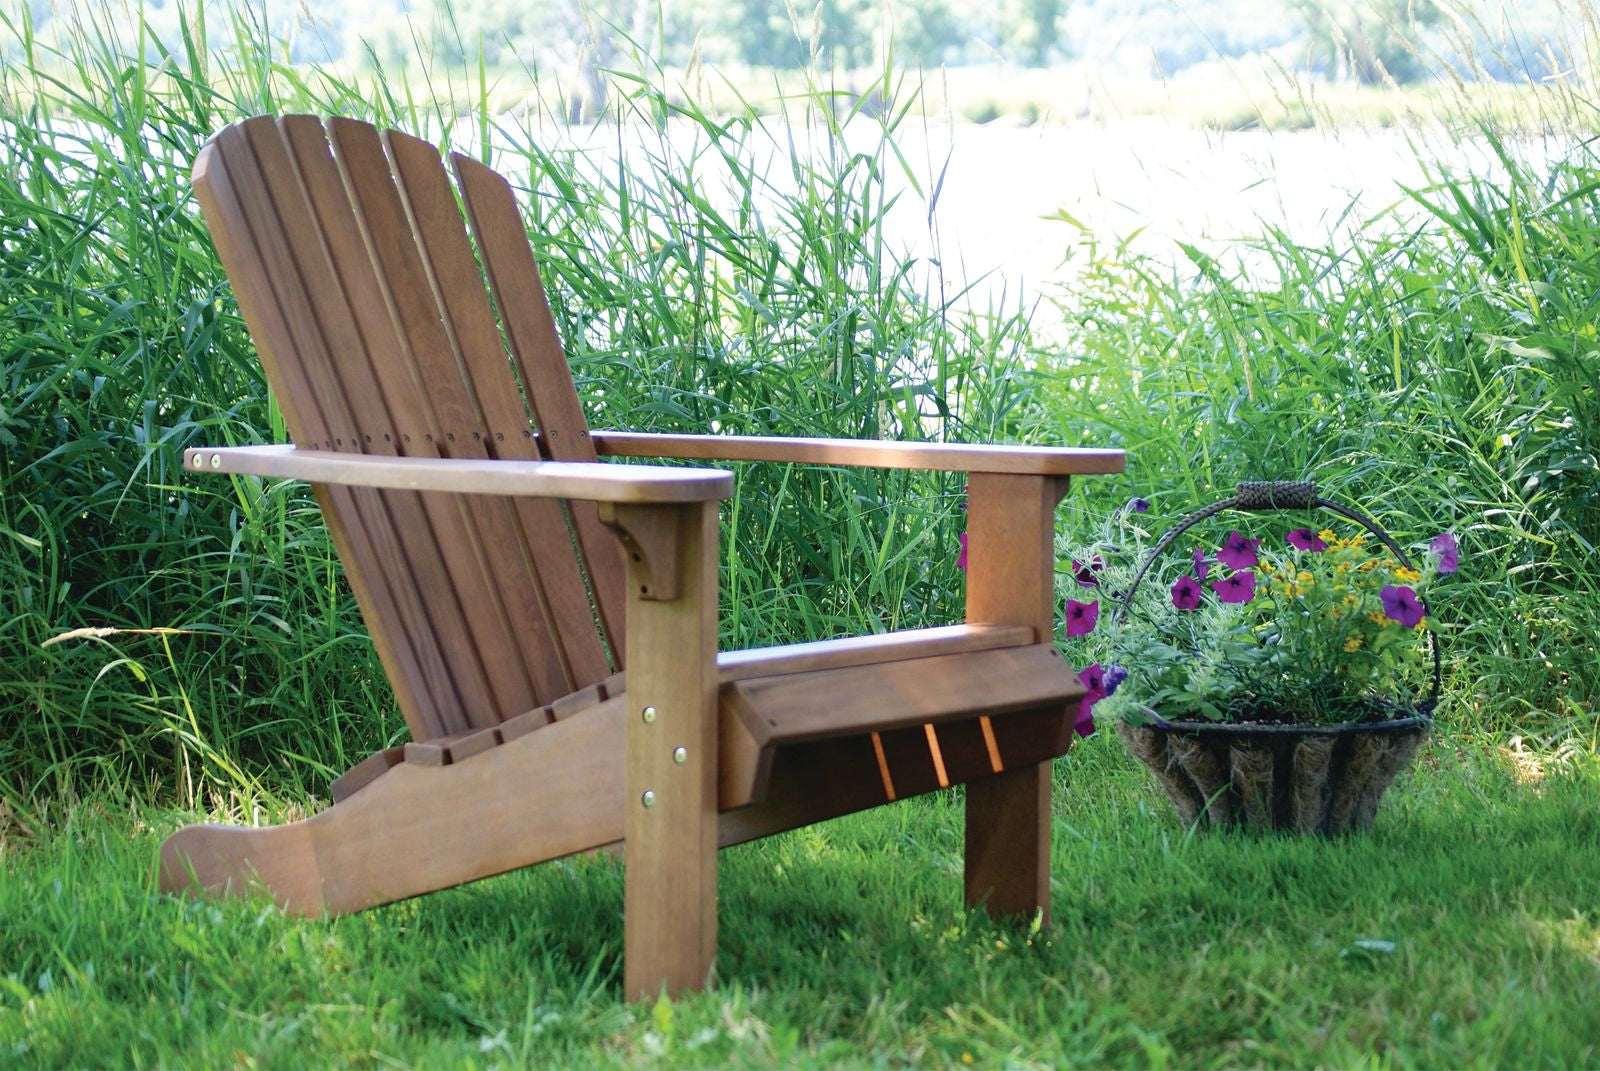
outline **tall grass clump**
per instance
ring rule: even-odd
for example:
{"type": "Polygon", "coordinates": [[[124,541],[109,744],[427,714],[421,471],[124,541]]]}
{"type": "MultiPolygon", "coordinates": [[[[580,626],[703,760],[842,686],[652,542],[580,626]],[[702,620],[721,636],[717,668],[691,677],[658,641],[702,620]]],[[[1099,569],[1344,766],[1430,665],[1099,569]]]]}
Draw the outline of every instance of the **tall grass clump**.
{"type": "Polygon", "coordinates": [[[1087,238],[1086,271],[1060,305],[1069,325],[1063,342],[1048,352],[1040,434],[1078,434],[1127,447],[1164,519],[1225,492],[1239,479],[1315,479],[1324,490],[1367,506],[1404,541],[1459,532],[1467,564],[1438,610],[1456,698],[1485,727],[1594,737],[1600,705],[1600,577],[1594,562],[1600,539],[1600,290],[1600,170],[1586,143],[1545,167],[1528,163],[1491,128],[1479,134],[1496,151],[1501,175],[1490,177],[1430,171],[1428,181],[1347,241],[1307,246],[1276,230],[1243,245],[1235,262],[1184,245],[1189,275],[1121,247],[1106,249],[1087,238]]]}
{"type": "MultiPolygon", "coordinates": [[[[596,427],[861,436],[991,438],[1019,401],[1020,318],[957,316],[929,275],[885,245],[884,215],[895,197],[933,195],[894,142],[917,99],[886,67],[878,93],[841,102],[820,81],[789,101],[779,126],[708,114],[641,62],[642,77],[617,76],[616,114],[592,130],[556,128],[537,107],[497,121],[482,77],[470,114],[456,115],[462,72],[372,81],[282,62],[281,45],[244,14],[208,36],[204,18],[184,22],[180,41],[161,41],[142,22],[131,46],[102,13],[59,15],[48,47],[24,14],[5,20],[3,51],[17,58],[0,83],[0,259],[6,314],[0,321],[0,591],[6,592],[0,630],[0,768],[13,792],[58,791],[87,775],[238,806],[263,789],[305,792],[402,728],[311,498],[297,485],[190,480],[178,468],[188,445],[282,440],[284,433],[188,187],[188,168],[203,141],[225,123],[258,111],[340,113],[416,131],[487,158],[526,185],[525,209],[559,323],[596,427]],[[614,142],[612,153],[584,152],[584,142],[614,142]]],[[[960,478],[750,467],[727,519],[724,644],[745,645],[958,619],[955,519],[960,478]]]]}

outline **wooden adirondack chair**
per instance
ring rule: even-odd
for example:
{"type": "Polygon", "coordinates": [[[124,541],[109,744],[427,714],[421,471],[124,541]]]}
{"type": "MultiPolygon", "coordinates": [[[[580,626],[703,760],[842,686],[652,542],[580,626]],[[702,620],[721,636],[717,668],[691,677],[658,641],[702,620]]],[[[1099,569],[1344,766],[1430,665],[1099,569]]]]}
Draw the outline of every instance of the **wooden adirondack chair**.
{"type": "Polygon", "coordinates": [[[1049,760],[1067,750],[1080,683],[1052,646],[1053,514],[1071,475],[1121,471],[1121,451],[591,432],[587,428],[509,184],[477,161],[454,155],[455,188],[433,145],[347,119],[257,117],[223,129],[202,151],[193,171],[198,198],[295,445],[189,450],[191,471],[294,478],[311,482],[414,742],[373,755],[334,782],[332,807],[308,819],[268,829],[199,825],[176,832],[161,849],[161,887],[239,893],[258,882],[288,910],[308,914],[350,912],[605,845],[625,845],[625,990],[630,997],[705,985],[715,952],[717,848],[951,785],[967,783],[965,898],[999,916],[1048,911],[1049,760]],[[721,469],[599,464],[597,455],[745,460],[970,472],[967,622],[959,626],[717,654],[718,501],[733,494],[733,476],[721,469]]]}

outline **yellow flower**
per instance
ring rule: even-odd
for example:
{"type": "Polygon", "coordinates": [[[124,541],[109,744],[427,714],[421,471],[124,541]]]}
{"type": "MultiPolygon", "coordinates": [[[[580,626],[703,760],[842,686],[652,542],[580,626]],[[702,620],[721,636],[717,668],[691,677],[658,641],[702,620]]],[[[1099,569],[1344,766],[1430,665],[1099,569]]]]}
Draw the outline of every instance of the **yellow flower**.
{"type": "Polygon", "coordinates": [[[1300,571],[1296,578],[1302,585],[1311,585],[1315,582],[1312,574],[1308,571],[1300,571]]]}
{"type": "Polygon", "coordinates": [[[1359,635],[1351,635],[1345,642],[1343,646],[1343,650],[1348,653],[1354,652],[1361,648],[1363,644],[1363,638],[1359,635]]]}
{"type": "Polygon", "coordinates": [[[1331,529],[1325,528],[1317,534],[1323,541],[1332,545],[1342,543],[1331,529]]]}
{"type": "Polygon", "coordinates": [[[1381,612],[1374,611],[1367,615],[1370,620],[1377,624],[1382,625],[1389,623],[1387,616],[1381,612]]]}
{"type": "Polygon", "coordinates": [[[1415,570],[1403,567],[1399,567],[1394,570],[1392,574],[1395,579],[1408,583],[1416,582],[1421,579],[1421,573],[1415,570]]]}

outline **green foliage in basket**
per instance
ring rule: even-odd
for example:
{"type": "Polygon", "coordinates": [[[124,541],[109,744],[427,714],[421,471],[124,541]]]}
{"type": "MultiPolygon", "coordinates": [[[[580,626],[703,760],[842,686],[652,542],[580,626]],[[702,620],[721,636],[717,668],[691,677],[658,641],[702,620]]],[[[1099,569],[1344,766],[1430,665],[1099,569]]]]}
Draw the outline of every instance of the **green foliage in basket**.
{"type": "MultiPolygon", "coordinates": [[[[1432,660],[1427,634],[1438,632],[1426,600],[1440,576],[1456,572],[1460,554],[1454,537],[1446,533],[1414,549],[1419,568],[1409,568],[1368,533],[1301,528],[1259,537],[1233,529],[1215,546],[1197,545],[1154,562],[1124,613],[1112,612],[1130,586],[1146,551],[1112,536],[1071,561],[1077,596],[1067,600],[1068,633],[1083,636],[1087,703],[1097,719],[1115,718],[1138,724],[1167,721],[1268,722],[1330,724],[1405,716],[1422,711],[1430,699],[1432,660]],[[1072,628],[1074,619],[1094,622],[1072,628]]],[[[1127,536],[1126,511],[1117,522],[1127,536]]]]}

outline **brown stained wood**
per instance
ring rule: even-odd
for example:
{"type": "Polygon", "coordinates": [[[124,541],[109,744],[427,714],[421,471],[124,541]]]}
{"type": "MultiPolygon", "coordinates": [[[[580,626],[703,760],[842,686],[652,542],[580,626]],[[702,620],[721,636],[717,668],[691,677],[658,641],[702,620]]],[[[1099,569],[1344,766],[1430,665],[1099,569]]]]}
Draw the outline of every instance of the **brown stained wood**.
{"type": "MultiPolygon", "coordinates": [[[[452,164],[517,370],[540,431],[539,445],[545,456],[555,460],[594,461],[596,456],[587,425],[558,336],[514,194],[504,179],[486,166],[460,154],[452,154],[452,164]]],[[[614,656],[620,659],[625,646],[623,558],[615,541],[601,525],[592,503],[575,501],[569,509],[600,614],[614,656]]]]}
{"type": "MultiPolygon", "coordinates": [[[[967,620],[971,623],[1003,623],[1028,625],[1042,638],[1053,638],[1054,594],[1054,514],[1067,488],[1066,478],[973,472],[969,480],[967,620]]],[[[965,896],[968,906],[983,906],[994,916],[1040,916],[1044,924],[1049,922],[1050,762],[1018,766],[1000,747],[1005,771],[972,784],[966,793],[965,896]]],[[[994,718],[985,723],[995,731],[994,718]]]]}
{"type": "MultiPolygon", "coordinates": [[[[260,886],[290,912],[305,915],[348,913],[620,841],[623,835],[624,720],[633,716],[621,696],[577,717],[513,740],[465,762],[446,766],[399,764],[361,790],[310,819],[275,827],[190,826],[171,836],[161,850],[160,888],[171,893],[200,890],[238,896],[260,886]]],[[[760,803],[721,814],[717,827],[717,844],[728,846],[885,803],[869,740],[856,736],[797,745],[778,751],[769,795],[760,803]]],[[[1019,762],[1043,762],[1071,736],[1071,710],[1019,712],[996,719],[1019,762]]],[[[987,759],[980,748],[951,742],[943,750],[953,783],[985,774],[987,759]]],[[[915,754],[903,772],[905,796],[939,787],[931,777],[915,772],[915,754]]],[[[627,862],[635,866],[639,852],[630,844],[627,862]]]]}
{"type": "Polygon", "coordinates": [[[627,575],[629,601],[674,602],[680,597],[681,544],[686,535],[678,524],[666,523],[666,518],[687,516],[683,514],[662,514],[660,518],[648,518],[611,502],[600,502],[598,515],[603,523],[614,531],[622,547],[628,570],[627,575]],[[639,517],[637,523],[626,523],[625,516],[639,517]]]}
{"type": "MultiPolygon", "coordinates": [[[[1083,688],[1053,651],[1039,646],[929,658],[889,665],[860,667],[856,676],[840,670],[721,684],[718,702],[718,806],[725,810],[759,801],[766,793],[774,756],[789,747],[825,736],[878,734],[897,797],[993,773],[987,740],[995,736],[1015,766],[1018,746],[1031,755],[1032,741],[1018,741],[1005,713],[1021,710],[1072,710],[1083,688]],[[945,752],[983,757],[979,768],[954,764],[943,756],[945,752]],[[974,713],[987,710],[993,727],[984,733],[974,713]],[[820,726],[813,707],[828,709],[826,724],[820,726]],[[808,690],[814,691],[814,704],[803,701],[808,690]],[[884,670],[881,682],[866,680],[884,670]],[[968,692],[983,698],[975,705],[968,692]]],[[[497,728],[407,744],[404,757],[409,762],[440,766],[462,760],[557,721],[589,713],[606,699],[622,696],[620,675],[502,724],[497,728]]]]}
{"type": "Polygon", "coordinates": [[[953,625],[781,646],[718,653],[719,680],[725,682],[750,678],[863,665],[873,665],[906,659],[1028,645],[1036,642],[1033,630],[1025,626],[993,625],[953,625]]]}
{"type": "Polygon", "coordinates": [[[185,451],[185,466],[195,472],[237,473],[304,480],[309,482],[468,495],[587,497],[595,501],[630,504],[697,502],[727,497],[733,490],[733,475],[725,470],[672,468],[634,465],[622,466],[557,462],[392,457],[301,449],[287,444],[239,447],[197,447],[185,451]]]}
{"type": "Polygon", "coordinates": [[[443,766],[471,758],[501,744],[502,740],[501,726],[453,734],[431,740],[409,742],[404,747],[404,762],[428,766],[443,766]]]}
{"type": "MultiPolygon", "coordinates": [[[[722,704],[739,712],[759,744],[787,743],[860,732],[867,728],[884,732],[969,717],[978,711],[992,715],[1050,705],[1063,706],[1083,695],[1084,687],[1051,644],[935,656],[906,661],[740,680],[723,686],[722,704]]],[[[926,733],[920,734],[922,751],[929,752],[926,733]]]]}
{"type": "Polygon", "coordinates": [[[501,723],[499,730],[503,742],[508,742],[551,724],[555,719],[549,707],[542,707],[516,716],[501,723]]]}
{"type": "Polygon", "coordinates": [[[478,730],[451,742],[449,747],[450,761],[455,762],[463,761],[497,746],[501,743],[501,736],[498,727],[478,730]]]}
{"type": "MultiPolygon", "coordinates": [[[[242,898],[263,891],[288,913],[307,916],[321,915],[327,908],[313,840],[312,820],[258,828],[209,824],[188,826],[169,836],[160,849],[159,889],[170,894],[202,893],[242,898]]],[[[369,791],[322,814],[341,813],[389,782],[387,776],[371,784],[369,791]]]]}
{"type": "Polygon", "coordinates": [[[804,438],[643,433],[597,430],[590,433],[597,452],[602,456],[769,462],[923,470],[1004,473],[1057,476],[1124,472],[1125,454],[1119,449],[1048,447],[804,438]]]}
{"type": "MultiPolygon", "coordinates": [[[[290,912],[305,915],[348,913],[620,841],[623,835],[623,723],[630,715],[626,698],[604,702],[587,714],[507,742],[466,762],[442,767],[400,763],[356,794],[311,818],[275,827],[190,826],[171,836],[161,850],[160,887],[165,892],[205,891],[238,896],[260,886],[290,912]],[[520,792],[506,792],[506,785],[527,786],[520,792]]],[[[718,845],[728,846],[885,803],[868,739],[859,736],[797,745],[778,751],[770,792],[764,802],[723,813],[715,826],[718,845]]],[[[997,719],[1020,762],[1039,763],[1071,735],[1071,710],[1019,712],[997,719]]],[[[985,773],[987,760],[981,749],[950,743],[943,752],[953,783],[985,773]]],[[[938,787],[934,779],[906,767],[904,796],[938,787]]],[[[639,852],[630,844],[627,863],[635,866],[639,852]]]]}
{"type": "Polygon", "coordinates": [[[344,914],[616,842],[622,837],[623,705],[620,700],[492,749],[468,762],[432,767],[402,763],[349,799],[303,821],[266,829],[206,825],[183,828],[163,845],[160,880],[162,891],[176,892],[198,887],[239,896],[256,877],[288,911],[303,915],[344,914]]]}
{"type": "Polygon", "coordinates": [[[717,794],[719,810],[727,810],[747,805],[766,796],[776,748],[762,745],[751,730],[748,719],[753,713],[719,702],[717,794]]]}
{"type": "MultiPolygon", "coordinates": [[[[409,385],[428,417],[432,447],[444,457],[488,459],[484,420],[463,361],[447,329],[448,310],[441,306],[430,282],[424,249],[420,248],[377,133],[370,125],[346,120],[329,121],[330,143],[356,223],[366,246],[399,346],[372,352],[385,358],[398,391],[409,385]]],[[[447,553],[465,558],[451,574],[463,603],[474,608],[466,624],[495,697],[493,708],[473,712],[474,725],[488,725],[570,689],[575,679],[554,632],[562,628],[531,564],[538,551],[528,547],[515,518],[519,513],[543,519],[539,535],[545,548],[564,545],[564,525],[555,504],[525,505],[458,497],[448,504],[458,515],[455,538],[444,538],[447,553]]],[[[326,170],[325,160],[318,151],[305,159],[326,170]]]]}
{"type": "MultiPolygon", "coordinates": [[[[382,416],[364,412],[376,397],[370,370],[360,358],[363,350],[326,252],[326,247],[276,123],[260,117],[223,130],[217,137],[233,184],[249,219],[277,300],[297,338],[295,356],[330,421],[334,450],[359,449],[358,423],[365,416],[382,421],[382,416]]],[[[436,510],[407,496],[371,500],[365,519],[367,533],[398,547],[384,562],[391,592],[415,588],[422,605],[422,615],[411,614],[408,627],[414,648],[426,648],[432,635],[459,696],[458,723],[475,724],[494,703],[493,683],[480,658],[484,629],[470,635],[475,616],[462,613],[456,588],[473,597],[469,540],[451,525],[458,502],[436,510]]],[[[383,435],[381,423],[370,434],[383,435]]]]}
{"type": "MultiPolygon", "coordinates": [[[[320,121],[308,116],[289,116],[276,124],[287,152],[303,183],[310,211],[322,233],[340,289],[327,294],[331,319],[357,328],[364,345],[340,350],[339,370],[347,379],[362,378],[353,395],[361,399],[361,444],[339,448],[435,459],[448,439],[404,359],[406,345],[320,121]]],[[[553,646],[536,638],[549,635],[536,627],[544,611],[539,591],[512,581],[526,554],[518,544],[514,522],[494,520],[495,509],[482,503],[434,502],[428,524],[446,542],[449,561],[470,592],[472,571],[498,570],[494,589],[506,603],[502,611],[490,601],[477,603],[507,620],[530,623],[515,635],[523,637],[521,662],[495,657],[493,641],[486,649],[480,633],[476,647],[491,651],[489,664],[478,668],[497,698],[477,701],[470,705],[470,722],[489,725],[498,714],[526,708],[541,689],[556,694],[570,687],[569,677],[553,646]],[[490,516],[483,533],[471,532],[475,513],[490,516]],[[480,535],[482,549],[473,541],[473,534],[480,535]]],[[[463,639],[473,638],[469,625],[446,600],[432,595],[430,621],[440,629],[463,639]]],[[[428,556],[430,532],[414,523],[398,523],[409,552],[428,556]]],[[[451,657],[457,673],[472,674],[475,652],[457,647],[451,657]]],[[[419,580],[426,593],[440,590],[419,580]]]]}
{"type": "Polygon", "coordinates": [[[549,709],[552,717],[556,720],[562,720],[587,710],[601,702],[604,696],[598,683],[577,691],[550,704],[549,709]]]}
{"type": "MultiPolygon", "coordinates": [[[[530,424],[466,231],[462,215],[437,149],[418,139],[391,130],[382,136],[449,336],[464,367],[469,397],[481,415],[486,445],[494,457],[523,460],[539,459],[538,448],[527,434],[530,424]]],[[[566,523],[556,503],[518,503],[514,505],[522,521],[529,572],[547,604],[550,620],[545,643],[556,642],[570,671],[572,688],[591,684],[610,672],[601,635],[596,629],[587,590],[570,544],[566,523]]]]}
{"type": "Polygon", "coordinates": [[[330,794],[335,803],[346,799],[406,759],[404,746],[395,746],[376,751],[335,779],[330,786],[330,794]]]}
{"type": "MultiPolygon", "coordinates": [[[[413,591],[388,572],[397,560],[386,522],[371,528],[373,504],[362,504],[363,496],[341,487],[315,490],[372,637],[413,735],[432,736],[465,725],[460,697],[441,657],[429,637],[413,630],[414,616],[408,597],[413,591]]],[[[291,434],[301,442],[332,445],[332,436],[315,393],[299,364],[295,338],[227,173],[216,138],[202,151],[194,170],[193,186],[224,266],[291,434]]]]}
{"type": "MultiPolygon", "coordinates": [[[[671,555],[680,590],[671,601],[649,598],[648,581],[664,572],[667,562],[658,557],[649,573],[641,563],[629,563],[627,644],[628,690],[622,701],[627,709],[624,821],[626,841],[624,990],[631,1000],[705,986],[716,948],[717,754],[718,747],[716,653],[719,548],[716,505],[709,502],[684,506],[617,506],[609,522],[658,555],[671,555]]],[[[593,714],[570,719],[571,724],[586,722],[593,714]]]]}
{"type": "MultiPolygon", "coordinates": [[[[720,818],[719,844],[725,847],[888,803],[869,736],[854,736],[793,745],[776,750],[765,798],[751,805],[725,811],[720,818]]],[[[1016,712],[993,720],[1006,736],[1015,761],[1031,768],[1064,752],[1071,733],[1072,709],[1016,712]]],[[[951,784],[968,782],[967,791],[994,778],[990,772],[987,753],[978,734],[952,734],[951,730],[969,722],[939,727],[943,758],[951,784]]],[[[904,765],[893,768],[898,799],[940,788],[925,746],[917,746],[921,729],[901,730],[908,744],[892,738],[885,748],[894,763],[904,754],[904,765]]]]}

